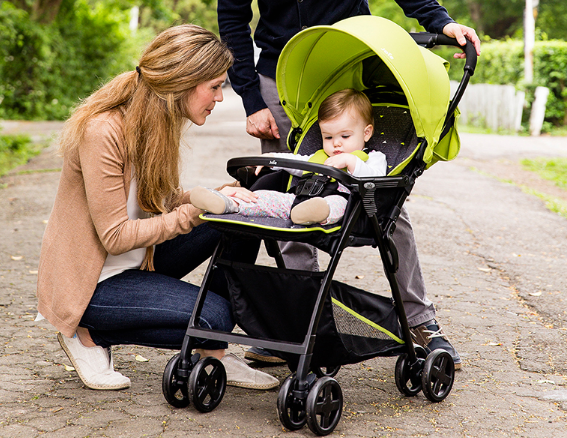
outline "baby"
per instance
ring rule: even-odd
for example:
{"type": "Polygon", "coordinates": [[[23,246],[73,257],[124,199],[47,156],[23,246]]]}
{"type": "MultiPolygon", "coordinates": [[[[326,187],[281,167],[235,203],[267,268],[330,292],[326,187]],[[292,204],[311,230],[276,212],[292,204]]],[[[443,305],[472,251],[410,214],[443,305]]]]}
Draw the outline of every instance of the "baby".
{"type": "MultiPolygon", "coordinates": [[[[297,155],[286,153],[273,153],[265,155],[327,165],[344,170],[355,177],[384,176],[387,168],[386,159],[383,153],[376,151],[364,152],[366,142],[371,138],[374,128],[372,105],[365,94],[353,89],[344,89],[329,96],[321,103],[318,113],[318,120],[324,147],[311,155],[297,155]]],[[[341,220],[345,212],[349,190],[341,184],[329,178],[323,178],[325,187],[318,193],[302,193],[303,182],[313,177],[313,173],[308,173],[301,170],[284,168],[288,173],[301,177],[300,183],[285,193],[268,190],[259,190],[254,192],[256,199],[249,201],[227,196],[217,191],[202,187],[196,187],[190,192],[191,203],[196,207],[214,214],[238,213],[243,216],[258,217],[273,217],[292,220],[297,225],[309,225],[318,223],[323,225],[336,223],[341,220]]]]}

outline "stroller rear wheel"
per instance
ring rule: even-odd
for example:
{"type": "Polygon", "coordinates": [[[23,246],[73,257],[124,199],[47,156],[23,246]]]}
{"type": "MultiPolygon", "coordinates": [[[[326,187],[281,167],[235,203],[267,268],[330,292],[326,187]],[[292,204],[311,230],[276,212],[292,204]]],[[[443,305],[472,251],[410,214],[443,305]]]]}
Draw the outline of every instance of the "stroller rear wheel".
{"type": "Polygon", "coordinates": [[[410,397],[415,396],[422,390],[422,383],[420,377],[427,354],[424,348],[420,346],[415,346],[415,350],[418,362],[412,367],[407,353],[403,353],[398,357],[395,368],[395,380],[398,390],[405,395],[410,397]]]}
{"type": "Polygon", "coordinates": [[[227,378],[225,369],[221,361],[213,357],[206,357],[198,361],[192,371],[189,378],[189,397],[198,411],[203,412],[209,412],[215,409],[221,402],[226,389],[227,378]]]}
{"type": "Polygon", "coordinates": [[[298,399],[293,393],[295,384],[295,375],[293,374],[285,379],[280,389],[277,400],[277,409],[280,421],[285,428],[291,431],[298,430],[304,426],[306,422],[305,400],[298,399]]]}
{"type": "Polygon", "coordinates": [[[422,381],[423,392],[427,399],[433,402],[440,402],[446,398],[451,391],[454,380],[454,363],[450,354],[446,350],[437,349],[430,353],[426,359],[421,379],[422,381]]]}
{"type": "Polygon", "coordinates": [[[307,420],[307,424],[311,431],[321,436],[330,434],[335,428],[340,420],[343,404],[343,398],[342,391],[338,382],[334,379],[330,377],[323,377],[317,381],[309,393],[306,404],[307,420]]]}
{"type": "Polygon", "coordinates": [[[188,392],[187,382],[177,378],[179,377],[176,374],[179,362],[179,354],[176,354],[170,359],[165,368],[162,380],[162,392],[167,402],[171,405],[177,408],[182,408],[187,407],[190,403],[188,392]]]}
{"type": "Polygon", "coordinates": [[[341,367],[340,365],[335,365],[337,366],[327,367],[316,367],[312,368],[312,370],[315,374],[316,376],[320,378],[325,377],[332,377],[336,376],[339,371],[341,367]]]}

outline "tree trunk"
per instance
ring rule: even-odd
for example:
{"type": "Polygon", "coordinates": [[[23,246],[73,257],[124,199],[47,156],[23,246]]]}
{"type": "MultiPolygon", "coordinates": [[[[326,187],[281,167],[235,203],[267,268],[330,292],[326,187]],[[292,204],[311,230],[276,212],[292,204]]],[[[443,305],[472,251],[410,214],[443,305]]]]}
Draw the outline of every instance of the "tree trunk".
{"type": "Polygon", "coordinates": [[[31,17],[33,20],[43,24],[48,24],[52,23],[55,19],[59,11],[62,1],[63,0],[36,0],[33,5],[33,8],[31,12],[31,17]]]}
{"type": "Polygon", "coordinates": [[[484,33],[483,19],[482,14],[482,10],[481,3],[477,1],[473,0],[466,0],[466,4],[468,8],[472,20],[475,24],[476,32],[479,33],[484,33]]]}

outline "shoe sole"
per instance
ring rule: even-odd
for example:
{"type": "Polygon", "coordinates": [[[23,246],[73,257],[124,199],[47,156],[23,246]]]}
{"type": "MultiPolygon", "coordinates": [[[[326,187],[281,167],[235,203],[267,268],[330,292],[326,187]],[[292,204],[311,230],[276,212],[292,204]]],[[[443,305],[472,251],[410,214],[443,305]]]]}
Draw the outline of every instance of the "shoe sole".
{"type": "Polygon", "coordinates": [[[279,386],[279,382],[272,384],[258,385],[260,384],[251,384],[243,383],[232,381],[227,381],[227,385],[230,386],[240,387],[242,388],[260,390],[267,390],[275,388],[279,386]]]}
{"type": "Polygon", "coordinates": [[[193,206],[200,209],[213,214],[223,214],[226,208],[225,201],[220,197],[208,190],[203,188],[194,188],[191,192],[190,197],[190,201],[193,206]]]}
{"type": "Polygon", "coordinates": [[[66,354],[68,358],[72,364],[84,385],[91,389],[100,390],[115,390],[126,389],[130,387],[131,385],[124,384],[120,385],[100,385],[87,383],[86,379],[85,379],[80,370],[80,367],[76,363],[63,338],[61,333],[57,333],[57,338],[62,348],[66,354]]]}
{"type": "Polygon", "coordinates": [[[258,354],[251,352],[245,352],[244,358],[255,361],[275,364],[285,364],[286,360],[273,356],[266,356],[258,354]]]}

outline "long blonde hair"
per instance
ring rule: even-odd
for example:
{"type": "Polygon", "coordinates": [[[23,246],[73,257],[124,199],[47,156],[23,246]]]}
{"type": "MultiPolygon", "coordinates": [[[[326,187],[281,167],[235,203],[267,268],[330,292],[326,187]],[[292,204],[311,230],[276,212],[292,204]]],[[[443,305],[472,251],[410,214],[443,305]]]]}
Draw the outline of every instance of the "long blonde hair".
{"type": "Polygon", "coordinates": [[[123,117],[125,139],[128,156],[134,166],[138,189],[138,203],[143,210],[153,213],[167,213],[179,198],[179,152],[181,132],[187,113],[187,95],[199,84],[216,78],[225,73],[232,64],[233,57],[229,49],[212,32],[195,25],[180,25],[165,30],[152,41],[142,54],[137,71],[126,72],[116,77],[91,95],[80,104],[66,123],[62,136],[60,150],[65,155],[80,145],[89,120],[96,115],[113,110],[120,111],[123,117]]]}

